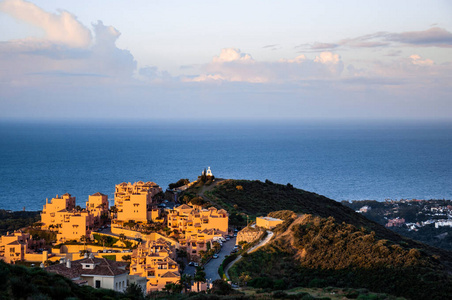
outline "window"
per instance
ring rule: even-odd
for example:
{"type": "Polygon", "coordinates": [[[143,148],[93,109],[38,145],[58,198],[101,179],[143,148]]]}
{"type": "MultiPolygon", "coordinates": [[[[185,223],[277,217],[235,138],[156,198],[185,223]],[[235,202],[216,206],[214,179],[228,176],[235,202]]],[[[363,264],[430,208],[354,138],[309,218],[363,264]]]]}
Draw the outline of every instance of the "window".
{"type": "Polygon", "coordinates": [[[101,286],[101,281],[100,280],[96,280],[95,282],[95,286],[96,288],[100,288],[101,286]]]}

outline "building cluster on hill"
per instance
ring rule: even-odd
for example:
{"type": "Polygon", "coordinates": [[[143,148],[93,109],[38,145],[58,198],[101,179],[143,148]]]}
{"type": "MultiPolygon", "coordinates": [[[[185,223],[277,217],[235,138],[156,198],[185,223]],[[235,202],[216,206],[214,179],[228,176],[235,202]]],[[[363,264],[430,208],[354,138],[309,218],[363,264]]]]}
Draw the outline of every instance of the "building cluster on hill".
{"type": "MultiPolygon", "coordinates": [[[[115,186],[114,207],[110,208],[107,195],[96,193],[89,196],[84,209],[76,205],[76,199],[68,193],[46,201],[41,214],[40,231],[56,233],[56,239],[51,246],[44,250],[44,240],[33,240],[29,233],[17,232],[0,237],[0,258],[9,263],[20,261],[37,262],[48,270],[62,275],[81,285],[85,284],[98,288],[107,288],[123,292],[131,281],[142,286],[145,292],[161,290],[170,283],[177,284],[180,280],[180,269],[177,260],[177,252],[185,253],[189,261],[200,262],[202,254],[215,247],[214,243],[228,234],[229,216],[225,210],[212,207],[206,208],[201,206],[184,204],[176,207],[164,208],[158,205],[162,189],[156,183],[139,181],[135,183],[121,183],[115,186]],[[143,227],[159,224],[160,233],[144,231],[143,227]],[[126,264],[121,261],[130,261],[130,271],[124,268],[126,264]],[[39,247],[41,252],[32,251],[39,247]]],[[[207,176],[212,173],[209,168],[207,176]]]]}
{"type": "Polygon", "coordinates": [[[86,204],[86,210],[76,206],[76,199],[67,193],[63,195],[54,197],[49,204],[47,199],[41,214],[42,229],[57,231],[57,242],[64,242],[68,240],[79,240],[84,236],[89,236],[92,230],[104,224],[108,218],[109,206],[107,194],[97,193],[90,195],[86,204]]]}

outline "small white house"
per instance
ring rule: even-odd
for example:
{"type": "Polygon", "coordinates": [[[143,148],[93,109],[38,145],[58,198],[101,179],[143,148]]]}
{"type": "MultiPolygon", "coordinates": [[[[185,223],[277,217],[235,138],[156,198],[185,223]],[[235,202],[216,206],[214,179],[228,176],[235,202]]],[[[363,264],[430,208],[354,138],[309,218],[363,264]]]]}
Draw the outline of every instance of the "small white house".
{"type": "Polygon", "coordinates": [[[112,261],[102,258],[97,258],[90,256],[92,257],[71,261],[68,259],[59,264],[50,266],[45,269],[46,271],[56,273],[68,278],[81,285],[89,285],[95,288],[99,288],[110,289],[121,292],[124,292],[128,284],[128,272],[125,268],[127,263],[112,261]]]}

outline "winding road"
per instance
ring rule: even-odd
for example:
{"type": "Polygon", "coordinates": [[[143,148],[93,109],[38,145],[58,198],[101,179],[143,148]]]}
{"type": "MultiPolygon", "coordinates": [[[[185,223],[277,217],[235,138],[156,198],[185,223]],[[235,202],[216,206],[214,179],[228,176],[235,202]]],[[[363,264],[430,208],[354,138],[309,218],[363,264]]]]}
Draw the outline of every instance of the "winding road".
{"type": "MultiPolygon", "coordinates": [[[[268,230],[267,231],[267,235],[265,239],[264,239],[259,243],[253,247],[249,249],[246,253],[251,253],[255,251],[259,248],[265,245],[270,241],[273,236],[273,232],[268,230]]],[[[239,260],[243,257],[240,254],[235,260],[228,264],[228,265],[224,271],[228,279],[230,279],[230,277],[228,273],[229,269],[239,260]]]]}

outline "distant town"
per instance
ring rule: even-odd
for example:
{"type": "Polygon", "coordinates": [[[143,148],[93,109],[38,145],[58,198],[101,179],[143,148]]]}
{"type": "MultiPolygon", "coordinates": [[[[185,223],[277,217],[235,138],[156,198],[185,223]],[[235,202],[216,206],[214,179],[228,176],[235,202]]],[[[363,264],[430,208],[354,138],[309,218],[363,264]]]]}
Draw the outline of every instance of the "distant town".
{"type": "Polygon", "coordinates": [[[342,204],[349,207],[362,214],[368,218],[390,229],[408,237],[424,242],[431,245],[449,250],[452,250],[452,200],[436,199],[429,200],[411,199],[392,200],[388,199],[386,201],[380,202],[371,200],[349,201],[342,201],[342,204]]]}

